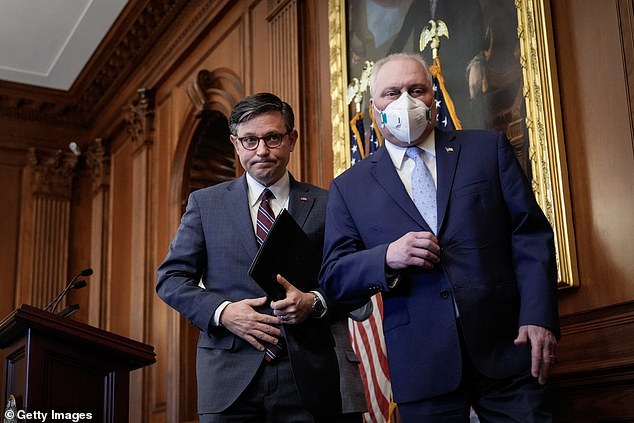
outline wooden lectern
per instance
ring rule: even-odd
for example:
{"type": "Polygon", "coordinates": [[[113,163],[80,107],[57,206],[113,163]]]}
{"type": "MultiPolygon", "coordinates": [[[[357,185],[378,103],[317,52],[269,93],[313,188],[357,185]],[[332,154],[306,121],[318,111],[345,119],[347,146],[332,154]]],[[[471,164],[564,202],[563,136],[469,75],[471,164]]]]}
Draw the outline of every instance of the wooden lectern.
{"type": "Polygon", "coordinates": [[[129,411],[129,372],[155,362],[154,347],[63,317],[23,304],[0,323],[0,355],[2,359],[0,373],[3,398],[0,409],[4,409],[10,395],[16,397],[18,409],[48,413],[48,421],[52,420],[52,413],[59,413],[58,417],[81,413],[91,413],[91,422],[127,422],[129,411]]]}

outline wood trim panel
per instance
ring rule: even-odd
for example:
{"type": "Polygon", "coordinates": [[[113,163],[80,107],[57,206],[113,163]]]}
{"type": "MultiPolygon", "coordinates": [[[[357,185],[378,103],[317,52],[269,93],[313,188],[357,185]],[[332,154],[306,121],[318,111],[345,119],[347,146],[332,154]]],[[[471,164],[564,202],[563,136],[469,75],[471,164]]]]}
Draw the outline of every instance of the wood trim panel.
{"type": "Polygon", "coordinates": [[[610,422],[628,422],[634,420],[634,335],[634,301],[567,316],[561,318],[562,336],[558,346],[558,363],[555,367],[552,381],[554,405],[558,422],[580,423],[601,421],[610,422]]]}

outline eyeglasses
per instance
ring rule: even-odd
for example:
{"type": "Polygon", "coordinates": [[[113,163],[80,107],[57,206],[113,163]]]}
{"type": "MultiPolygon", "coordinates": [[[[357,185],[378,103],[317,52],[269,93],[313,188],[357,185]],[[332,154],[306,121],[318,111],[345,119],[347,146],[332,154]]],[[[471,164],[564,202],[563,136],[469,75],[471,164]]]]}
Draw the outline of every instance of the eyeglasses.
{"type": "Polygon", "coordinates": [[[252,136],[238,137],[237,139],[245,150],[255,150],[258,148],[260,140],[262,140],[268,148],[276,148],[280,146],[285,136],[289,135],[289,132],[285,133],[273,133],[260,137],[256,136],[252,136]]]}

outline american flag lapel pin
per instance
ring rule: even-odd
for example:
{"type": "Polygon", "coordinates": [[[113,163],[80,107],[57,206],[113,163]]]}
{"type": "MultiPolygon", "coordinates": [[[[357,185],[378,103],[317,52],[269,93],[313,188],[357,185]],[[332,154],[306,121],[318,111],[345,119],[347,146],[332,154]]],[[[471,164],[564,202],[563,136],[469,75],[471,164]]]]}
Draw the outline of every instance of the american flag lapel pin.
{"type": "Polygon", "coordinates": [[[452,152],[454,151],[453,147],[445,147],[446,152],[452,152]]]}
{"type": "Polygon", "coordinates": [[[302,201],[304,202],[309,200],[308,199],[308,198],[304,196],[303,196],[299,198],[301,202],[302,201]]]}

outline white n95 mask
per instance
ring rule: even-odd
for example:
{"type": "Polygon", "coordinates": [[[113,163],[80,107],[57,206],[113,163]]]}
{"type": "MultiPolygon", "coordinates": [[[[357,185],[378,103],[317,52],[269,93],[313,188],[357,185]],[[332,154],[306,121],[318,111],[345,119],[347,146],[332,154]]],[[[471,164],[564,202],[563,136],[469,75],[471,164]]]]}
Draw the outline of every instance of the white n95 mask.
{"type": "Polygon", "coordinates": [[[411,97],[407,92],[403,92],[397,100],[391,103],[382,111],[380,111],[381,125],[389,130],[392,135],[399,141],[410,144],[421,136],[429,123],[431,118],[431,109],[421,100],[411,97]]]}

